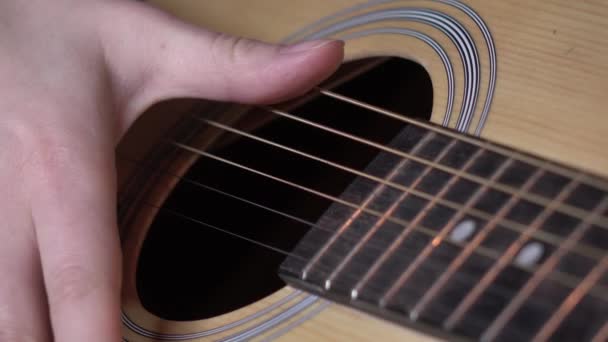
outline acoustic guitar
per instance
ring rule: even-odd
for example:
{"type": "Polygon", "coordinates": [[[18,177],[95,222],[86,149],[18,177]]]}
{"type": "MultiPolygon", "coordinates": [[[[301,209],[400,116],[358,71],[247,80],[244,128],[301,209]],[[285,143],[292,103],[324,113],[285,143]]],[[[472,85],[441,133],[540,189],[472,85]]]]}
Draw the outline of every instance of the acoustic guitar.
{"type": "Polygon", "coordinates": [[[465,340],[496,341],[608,341],[608,30],[608,2],[597,0],[579,1],[385,0],[244,1],[152,0],[151,4],[194,24],[231,34],[277,43],[288,43],[325,37],[345,40],[346,58],[339,70],[304,96],[271,106],[248,106],[195,99],[175,99],[153,105],[132,128],[117,149],[120,176],[119,217],[124,256],[123,341],[394,341],[465,340]]]}

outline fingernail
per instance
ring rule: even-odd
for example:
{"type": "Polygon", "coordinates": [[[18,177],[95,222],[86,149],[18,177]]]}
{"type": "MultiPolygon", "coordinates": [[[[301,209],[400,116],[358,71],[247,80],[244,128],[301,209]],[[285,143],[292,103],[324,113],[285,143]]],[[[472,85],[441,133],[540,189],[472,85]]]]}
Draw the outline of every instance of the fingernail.
{"type": "Polygon", "coordinates": [[[288,54],[293,53],[297,53],[314,50],[322,47],[333,42],[336,42],[336,40],[315,40],[313,41],[306,41],[291,45],[281,48],[280,52],[288,54]]]}

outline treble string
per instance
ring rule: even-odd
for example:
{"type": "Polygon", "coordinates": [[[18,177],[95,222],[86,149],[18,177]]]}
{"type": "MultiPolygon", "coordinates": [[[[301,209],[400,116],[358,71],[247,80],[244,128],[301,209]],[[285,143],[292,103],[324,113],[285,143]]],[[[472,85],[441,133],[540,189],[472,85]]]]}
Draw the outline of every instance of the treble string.
{"type": "MultiPolygon", "coordinates": [[[[199,150],[177,142],[172,142],[172,144],[180,148],[188,151],[232,166],[273,180],[326,199],[349,207],[357,210],[360,206],[351,202],[336,197],[289,181],[234,162],[204,151],[199,150]]],[[[237,200],[283,216],[293,220],[331,233],[335,233],[335,231],[304,219],[295,216],[243,198],[218,189],[212,186],[201,183],[165,170],[160,170],[156,169],[155,171],[187,182],[195,186],[203,188],[232,198],[237,200]]],[[[570,288],[575,288],[581,279],[576,276],[556,270],[548,276],[548,278],[570,288]]],[[[491,249],[483,246],[478,246],[474,248],[474,252],[494,260],[496,260],[501,256],[491,249]]],[[[601,285],[597,285],[597,289],[593,289],[592,294],[597,297],[608,300],[608,289],[603,288],[601,285]]],[[[434,238],[438,234],[433,230],[417,225],[413,229],[434,238]]],[[[530,274],[536,271],[535,266],[528,267],[514,263],[512,266],[530,274]]],[[[381,217],[383,213],[367,208],[360,208],[371,216],[381,217]]],[[[387,219],[402,226],[407,226],[409,222],[393,217],[388,217],[387,219]]],[[[445,242],[464,248],[467,244],[447,239],[445,242]]],[[[357,242],[358,240],[349,234],[345,234],[340,237],[352,242],[357,242]]],[[[143,162],[128,158],[123,158],[126,161],[137,164],[143,167],[143,162]]],[[[386,247],[372,243],[368,245],[378,250],[382,250],[386,247]]],[[[153,166],[147,165],[148,169],[153,166]]]]}
{"type": "MultiPolygon", "coordinates": [[[[434,196],[415,189],[411,187],[407,187],[397,183],[333,162],[269,140],[220,123],[213,120],[197,117],[197,119],[206,124],[240,136],[266,144],[324,164],[329,166],[379,183],[392,188],[405,192],[430,200],[434,200],[440,204],[458,211],[462,211],[480,219],[488,220],[492,220],[492,215],[483,212],[473,207],[465,208],[460,204],[444,199],[436,199],[434,196]]],[[[576,244],[571,249],[584,255],[598,260],[602,257],[603,251],[588,245],[581,243],[576,244]]],[[[543,231],[536,231],[535,237],[554,246],[558,246],[564,240],[557,236],[543,231]]],[[[526,226],[505,218],[500,222],[505,228],[520,232],[524,232],[527,228],[526,226]]],[[[429,162],[431,165],[436,163],[429,162]]]]}

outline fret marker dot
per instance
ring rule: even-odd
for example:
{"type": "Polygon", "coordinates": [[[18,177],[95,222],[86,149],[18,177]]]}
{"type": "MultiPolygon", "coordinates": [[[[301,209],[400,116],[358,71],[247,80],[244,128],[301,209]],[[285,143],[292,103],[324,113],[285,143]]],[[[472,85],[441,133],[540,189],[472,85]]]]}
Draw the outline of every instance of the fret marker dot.
{"type": "Polygon", "coordinates": [[[462,221],[454,228],[450,234],[450,239],[455,242],[461,243],[465,241],[472,236],[475,231],[476,227],[476,222],[470,219],[462,221]]]}
{"type": "Polygon", "coordinates": [[[531,242],[522,248],[518,254],[515,259],[515,263],[521,266],[526,267],[530,267],[538,263],[542,256],[544,251],[544,248],[542,244],[538,242],[531,242]]]}

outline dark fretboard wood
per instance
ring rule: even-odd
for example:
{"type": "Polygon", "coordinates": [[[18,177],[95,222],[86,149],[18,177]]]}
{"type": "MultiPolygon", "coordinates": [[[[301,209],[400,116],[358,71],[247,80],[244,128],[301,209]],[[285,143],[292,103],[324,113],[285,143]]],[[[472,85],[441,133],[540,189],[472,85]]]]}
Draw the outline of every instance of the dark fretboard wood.
{"type": "Polygon", "coordinates": [[[575,333],[580,340],[590,340],[608,323],[608,276],[602,273],[591,283],[584,280],[598,271],[608,247],[608,192],[574,171],[537,166],[543,162],[530,163],[529,159],[487,148],[484,142],[477,143],[427,128],[409,125],[388,145],[401,153],[381,152],[364,172],[385,181],[381,182],[368,177],[358,177],[341,196],[342,203],[334,203],[281,266],[280,274],[291,284],[402,323],[412,323],[474,339],[513,341],[531,339],[550,323],[554,325],[548,335],[557,340],[567,340],[575,333]],[[580,290],[581,283],[587,286],[577,302],[565,314],[563,303],[580,290]]]}

